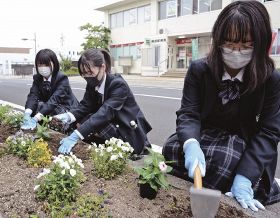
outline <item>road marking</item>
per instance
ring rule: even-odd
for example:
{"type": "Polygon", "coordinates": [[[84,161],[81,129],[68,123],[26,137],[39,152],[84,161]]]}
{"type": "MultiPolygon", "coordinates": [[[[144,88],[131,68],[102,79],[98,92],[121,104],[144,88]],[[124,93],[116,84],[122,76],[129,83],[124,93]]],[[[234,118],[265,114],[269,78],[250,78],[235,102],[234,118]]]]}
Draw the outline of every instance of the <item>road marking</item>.
{"type": "MultiPolygon", "coordinates": [[[[172,97],[164,96],[153,95],[141,94],[133,93],[133,95],[138,96],[146,97],[159,98],[167,99],[176,100],[181,100],[181,98],[172,97]]],[[[74,90],[80,90],[84,91],[86,89],[82,88],[71,88],[74,90]]]]}
{"type": "Polygon", "coordinates": [[[142,88],[157,89],[163,89],[172,90],[176,90],[180,91],[183,89],[181,88],[177,88],[169,87],[155,86],[146,86],[142,85],[144,86],[138,85],[130,85],[130,87],[135,88],[142,88]]]}
{"type": "Polygon", "coordinates": [[[153,95],[141,94],[133,94],[136,96],[150,97],[155,98],[172,99],[170,100],[181,100],[181,98],[172,97],[164,96],[153,95]]]}

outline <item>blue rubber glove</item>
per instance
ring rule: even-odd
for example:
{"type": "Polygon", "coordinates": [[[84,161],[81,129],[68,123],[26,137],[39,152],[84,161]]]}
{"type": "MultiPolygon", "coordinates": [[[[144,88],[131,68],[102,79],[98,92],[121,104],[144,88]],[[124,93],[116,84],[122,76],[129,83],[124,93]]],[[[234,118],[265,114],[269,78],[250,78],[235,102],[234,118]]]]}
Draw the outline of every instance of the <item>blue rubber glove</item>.
{"type": "Polygon", "coordinates": [[[188,176],[191,178],[193,178],[195,169],[198,165],[199,166],[201,173],[202,177],[206,176],[205,175],[206,169],[205,157],[203,151],[201,150],[199,142],[195,140],[191,140],[184,144],[183,148],[185,155],[185,167],[188,171],[188,176]]]}
{"type": "Polygon", "coordinates": [[[64,154],[68,154],[70,153],[72,148],[73,148],[80,138],[76,132],[74,131],[71,135],[67,137],[62,139],[60,142],[60,148],[59,146],[58,152],[64,154]]]}
{"type": "Polygon", "coordinates": [[[265,210],[265,208],[259,201],[254,199],[254,194],[251,181],[247,178],[241,175],[237,174],[234,179],[231,189],[231,192],[228,192],[224,194],[227,195],[227,196],[236,198],[236,199],[243,208],[248,208],[248,207],[254,211],[258,211],[258,208],[264,210],[265,210]]]}
{"type": "Polygon", "coordinates": [[[36,128],[37,124],[37,119],[33,117],[32,119],[29,113],[28,115],[27,112],[24,116],[23,123],[21,126],[21,129],[26,130],[32,130],[36,128]]]}
{"type": "Polygon", "coordinates": [[[65,124],[70,124],[71,120],[71,118],[68,113],[62,113],[64,114],[59,114],[55,116],[54,117],[60,120],[65,124]]]}

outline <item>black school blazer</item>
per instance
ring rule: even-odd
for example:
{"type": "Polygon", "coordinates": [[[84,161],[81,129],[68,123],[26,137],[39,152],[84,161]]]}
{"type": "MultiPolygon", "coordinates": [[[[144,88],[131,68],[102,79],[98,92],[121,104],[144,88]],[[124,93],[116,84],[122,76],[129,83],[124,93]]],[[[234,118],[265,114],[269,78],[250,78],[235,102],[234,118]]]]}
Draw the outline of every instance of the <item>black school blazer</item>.
{"type": "Polygon", "coordinates": [[[99,109],[95,93],[95,87],[91,87],[87,85],[83,99],[80,103],[78,108],[75,108],[70,111],[75,117],[78,122],[89,114],[94,113],[77,129],[85,138],[101,130],[110,123],[118,127],[118,131],[123,140],[129,142],[133,147],[135,152],[139,154],[142,151],[147,139],[146,134],[152,129],[138,105],[128,85],[121,75],[117,74],[107,74],[105,83],[104,98],[103,104],[99,109]],[[131,121],[135,121],[137,128],[133,128],[130,123],[131,121]]]}
{"type": "Polygon", "coordinates": [[[33,83],[29,93],[27,97],[25,108],[29,108],[33,111],[33,115],[36,112],[39,100],[44,102],[42,106],[38,112],[42,113],[43,115],[47,115],[52,114],[54,110],[58,105],[62,107],[66,110],[70,110],[70,107],[74,107],[78,105],[78,101],[72,92],[69,82],[68,77],[63,73],[59,71],[59,72],[53,74],[51,80],[51,94],[48,100],[43,99],[42,91],[43,85],[43,77],[39,74],[35,74],[33,77],[33,83]]]}
{"type": "MultiPolygon", "coordinates": [[[[262,86],[250,94],[246,94],[240,98],[240,126],[243,137],[247,144],[246,149],[242,157],[236,170],[236,173],[246,176],[254,185],[258,182],[260,178],[264,179],[266,187],[266,194],[268,194],[274,179],[277,161],[277,147],[280,137],[280,74],[275,70],[262,86]]],[[[188,138],[194,138],[200,141],[201,126],[207,117],[212,112],[214,102],[218,95],[218,88],[205,59],[201,59],[193,62],[189,68],[185,79],[181,107],[177,112],[177,126],[176,130],[181,146],[188,138]]]]}

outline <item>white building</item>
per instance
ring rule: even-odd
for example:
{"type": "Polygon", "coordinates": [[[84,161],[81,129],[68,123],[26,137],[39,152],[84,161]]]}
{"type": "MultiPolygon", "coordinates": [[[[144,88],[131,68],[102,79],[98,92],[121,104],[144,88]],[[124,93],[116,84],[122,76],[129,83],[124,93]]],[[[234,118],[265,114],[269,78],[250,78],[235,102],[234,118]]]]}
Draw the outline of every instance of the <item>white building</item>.
{"type": "Polygon", "coordinates": [[[25,74],[32,74],[33,70],[34,60],[32,60],[33,56],[30,53],[30,48],[9,47],[0,47],[0,75],[4,75],[25,74]]]}
{"type": "MultiPolygon", "coordinates": [[[[117,72],[122,73],[128,70],[132,74],[141,74],[145,76],[152,76],[166,74],[171,74],[185,73],[191,61],[203,57],[208,53],[211,42],[211,33],[212,27],[218,15],[225,6],[232,2],[232,0],[117,0],[113,2],[101,5],[95,9],[105,13],[105,25],[111,29],[111,36],[112,40],[110,48],[114,61],[114,66],[117,72]]],[[[280,68],[280,2],[276,0],[274,1],[263,1],[270,15],[272,28],[277,33],[271,51],[271,56],[275,61],[277,68],[280,68]]]]}

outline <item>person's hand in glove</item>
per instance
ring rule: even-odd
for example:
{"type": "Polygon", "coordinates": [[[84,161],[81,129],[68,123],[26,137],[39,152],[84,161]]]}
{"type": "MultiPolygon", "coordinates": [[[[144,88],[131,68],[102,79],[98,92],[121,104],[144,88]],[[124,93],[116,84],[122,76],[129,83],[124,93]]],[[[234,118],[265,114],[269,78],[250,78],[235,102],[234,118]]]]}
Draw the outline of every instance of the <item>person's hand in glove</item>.
{"type": "Polygon", "coordinates": [[[31,118],[31,114],[27,113],[25,113],[24,116],[23,120],[23,124],[21,125],[21,129],[26,130],[32,130],[36,128],[37,124],[37,119],[33,117],[34,118],[31,118]]]}
{"type": "Polygon", "coordinates": [[[237,174],[234,179],[231,189],[231,192],[228,192],[224,194],[230,197],[234,197],[239,203],[243,208],[249,208],[254,211],[258,211],[258,209],[266,210],[265,209],[265,208],[259,201],[254,199],[254,194],[251,181],[247,178],[241,175],[237,174]]]}
{"type": "Polygon", "coordinates": [[[183,147],[183,150],[185,154],[185,167],[188,171],[188,176],[193,179],[195,168],[198,166],[201,172],[202,177],[204,177],[206,172],[206,168],[205,157],[203,152],[200,147],[200,145],[198,141],[194,139],[195,140],[190,140],[185,143],[183,147]]]}
{"type": "Polygon", "coordinates": [[[70,124],[71,122],[71,118],[69,114],[67,113],[62,113],[64,114],[59,114],[54,116],[54,118],[56,118],[60,120],[65,124],[70,124]]]}
{"type": "Polygon", "coordinates": [[[63,138],[60,142],[60,146],[58,150],[58,152],[64,154],[68,154],[70,153],[72,148],[73,148],[80,138],[78,134],[74,131],[71,135],[65,138],[63,138]]]}

